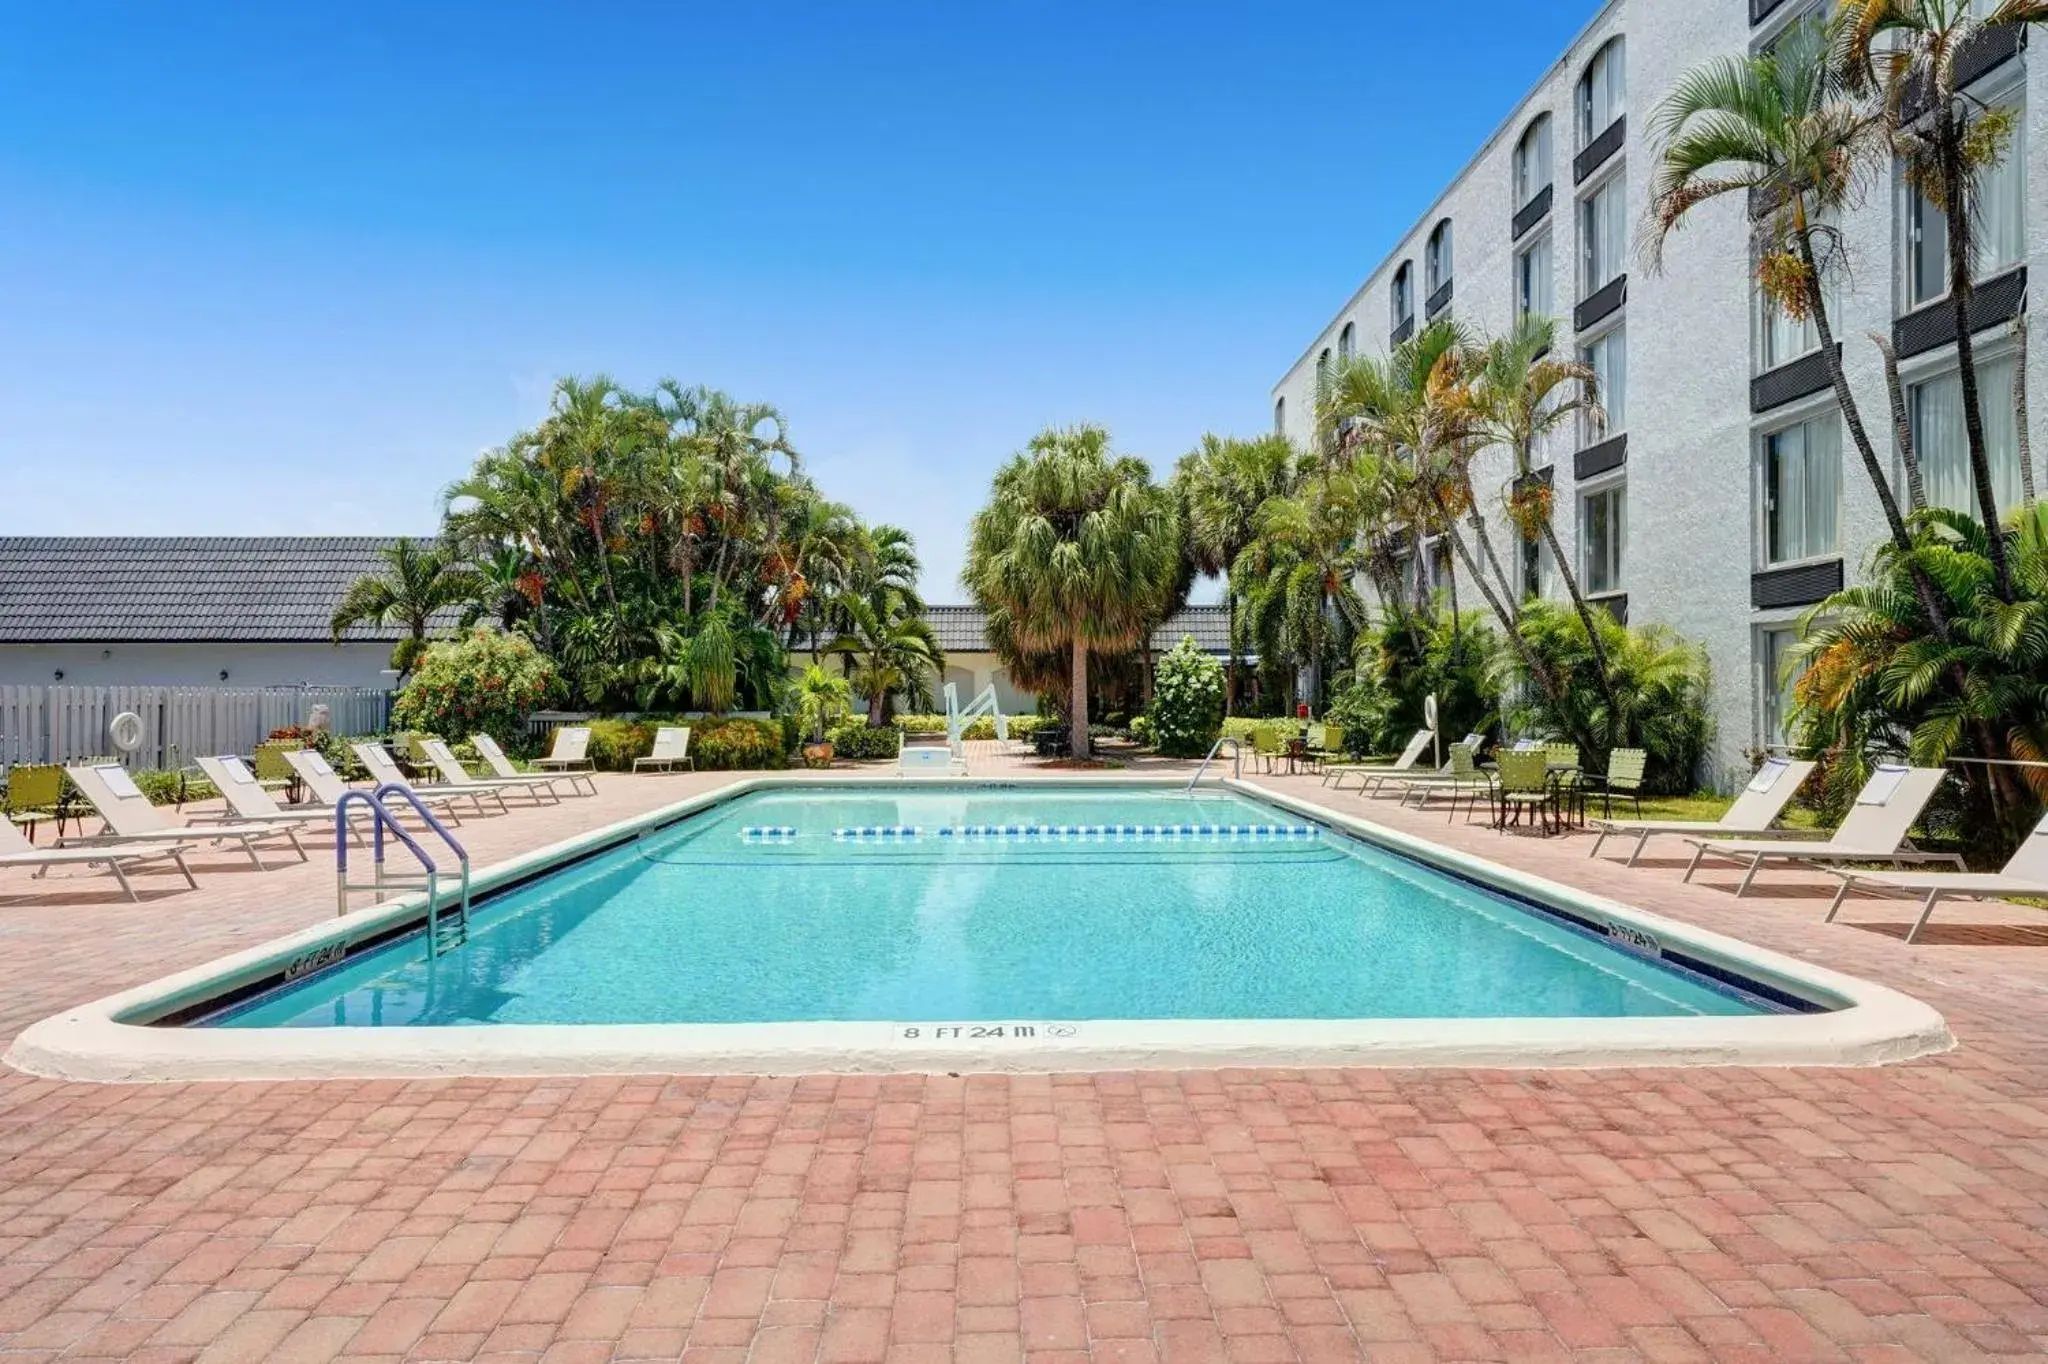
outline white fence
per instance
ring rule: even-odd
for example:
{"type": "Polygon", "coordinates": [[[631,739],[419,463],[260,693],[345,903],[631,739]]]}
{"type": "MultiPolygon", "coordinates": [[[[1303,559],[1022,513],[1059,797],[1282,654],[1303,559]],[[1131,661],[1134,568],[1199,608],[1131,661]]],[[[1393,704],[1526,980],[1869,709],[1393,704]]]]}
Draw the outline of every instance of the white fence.
{"type": "Polygon", "coordinates": [[[120,756],[132,768],[165,768],[190,764],[196,755],[248,754],[275,729],[305,723],[315,705],[327,705],[333,731],[343,736],[382,732],[388,712],[388,693],[374,689],[331,687],[228,688],[222,687],[0,685],[0,767],[20,763],[67,762],[102,756],[120,756]],[[121,756],[109,736],[109,722],[125,711],[132,711],[143,720],[143,743],[131,754],[121,756]]]}

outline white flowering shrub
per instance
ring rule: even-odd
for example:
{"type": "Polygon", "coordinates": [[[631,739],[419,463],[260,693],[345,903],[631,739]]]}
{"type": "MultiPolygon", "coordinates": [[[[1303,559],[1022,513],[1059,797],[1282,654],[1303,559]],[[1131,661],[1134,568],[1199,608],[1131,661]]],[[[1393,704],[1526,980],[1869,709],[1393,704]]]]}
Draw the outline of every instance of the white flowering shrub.
{"type": "Polygon", "coordinates": [[[1197,649],[1191,637],[1184,637],[1180,644],[1160,658],[1156,666],[1152,701],[1147,715],[1157,749],[1162,755],[1180,757],[1200,756],[1206,753],[1221,729],[1224,699],[1224,669],[1218,661],[1197,649]]]}

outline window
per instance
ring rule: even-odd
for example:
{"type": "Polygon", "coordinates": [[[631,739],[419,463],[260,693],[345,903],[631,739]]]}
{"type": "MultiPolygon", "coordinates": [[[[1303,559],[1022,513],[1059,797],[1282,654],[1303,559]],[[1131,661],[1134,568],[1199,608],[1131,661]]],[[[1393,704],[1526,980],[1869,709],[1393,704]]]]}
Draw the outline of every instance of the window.
{"type": "Polygon", "coordinates": [[[1792,743],[1789,726],[1794,704],[1794,685],[1797,675],[1791,662],[1791,652],[1799,637],[1795,628],[1768,628],[1759,632],[1758,651],[1763,729],[1762,739],[1767,746],[1782,747],[1792,743]]]}
{"type": "Polygon", "coordinates": [[[1348,362],[1353,358],[1355,351],[1355,326],[1350,322],[1346,322],[1340,332],[1338,343],[1338,355],[1340,362],[1348,362]]]}
{"type": "Polygon", "coordinates": [[[1514,203],[1517,209],[1527,204],[1551,182],[1551,124],[1548,114],[1539,117],[1526,129],[1516,147],[1512,164],[1514,203]]]}
{"type": "Polygon", "coordinates": [[[1450,587],[1453,570],[1452,553],[1447,537],[1431,537],[1425,541],[1422,571],[1424,590],[1430,594],[1446,590],[1450,587]]]}
{"type": "Polygon", "coordinates": [[[1618,326],[1586,343],[1581,349],[1581,361],[1593,370],[1596,385],[1594,396],[1604,409],[1605,421],[1598,429],[1588,420],[1584,425],[1584,440],[1589,444],[1608,434],[1625,430],[1627,423],[1627,376],[1625,327],[1618,326]]]}
{"type": "Polygon", "coordinates": [[[1285,434],[1286,424],[1286,405],[1284,397],[1275,400],[1274,415],[1274,430],[1276,434],[1285,434]]]}
{"type": "Polygon", "coordinates": [[[1413,318],[1412,283],[1412,262],[1404,261],[1397,269],[1393,278],[1390,296],[1392,324],[1396,329],[1413,318]]]}
{"type": "Polygon", "coordinates": [[[1765,567],[1833,554],[1837,549],[1841,457],[1838,415],[1831,411],[1763,437],[1759,484],[1762,558],[1765,567]]]}
{"type": "MultiPolygon", "coordinates": [[[[1983,280],[2019,264],[2026,257],[2024,117],[2017,119],[2003,160],[1980,173],[1972,219],[1976,238],[1975,279],[1983,280]]],[[[1903,227],[1903,285],[1907,308],[1915,308],[1945,296],[1948,291],[1948,233],[1946,219],[1940,207],[1911,185],[1901,183],[1905,220],[1903,227]]]]}
{"type": "MultiPolygon", "coordinates": [[[[1819,327],[1811,316],[1795,322],[1775,303],[1759,289],[1755,293],[1757,320],[1756,366],[1759,373],[1788,363],[1819,349],[1819,327]]],[[[1823,296],[1832,321],[1840,317],[1837,280],[1831,273],[1823,278],[1823,296]]]]}
{"type": "Polygon", "coordinates": [[[1452,279],[1452,225],[1448,218],[1437,223],[1428,240],[1425,258],[1426,284],[1427,294],[1433,295],[1452,279]]]}
{"type": "MultiPolygon", "coordinates": [[[[1908,411],[1914,446],[1929,503],[1978,514],[1979,510],[1970,467],[1962,410],[1960,378],[1954,371],[1908,387],[1908,411]]],[[[1994,493],[2001,510],[2017,505],[2021,496],[2014,404],[2011,400],[2015,360],[2009,355],[1976,362],[1980,414],[1994,493]]]]}
{"type": "Polygon", "coordinates": [[[1519,542],[1520,550],[1520,589],[1524,599],[1538,598],[1544,595],[1544,572],[1546,548],[1540,539],[1521,538],[1519,542]]]}
{"type": "Polygon", "coordinates": [[[1599,49],[1578,85],[1579,127],[1579,144],[1581,148],[1591,143],[1625,112],[1625,68],[1623,39],[1617,37],[1599,49]]]}
{"type": "Polygon", "coordinates": [[[1515,283],[1517,316],[1551,317],[1554,312],[1551,238],[1547,231],[1515,256],[1515,283]]]}
{"type": "Polygon", "coordinates": [[[1581,496],[1579,524],[1582,565],[1581,571],[1587,595],[1615,594],[1623,589],[1623,560],[1626,535],[1625,484],[1615,485],[1581,496]]]}
{"type": "Polygon", "coordinates": [[[1320,402],[1320,397],[1327,385],[1328,380],[1331,355],[1330,349],[1326,347],[1319,353],[1316,364],[1316,389],[1320,402]]]}
{"type": "Polygon", "coordinates": [[[1616,173],[1580,203],[1580,231],[1582,264],[1580,298],[1584,299],[1622,274],[1626,267],[1628,247],[1628,218],[1625,177],[1616,173]]]}

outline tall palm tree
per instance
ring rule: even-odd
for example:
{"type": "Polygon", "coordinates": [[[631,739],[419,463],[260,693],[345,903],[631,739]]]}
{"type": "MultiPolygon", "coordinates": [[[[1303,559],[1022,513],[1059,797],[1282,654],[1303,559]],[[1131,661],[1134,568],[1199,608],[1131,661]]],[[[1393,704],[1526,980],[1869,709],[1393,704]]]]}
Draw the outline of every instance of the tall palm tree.
{"type": "Polygon", "coordinates": [[[1836,46],[1841,76],[1852,90],[1882,92],[1883,126],[1909,182],[1940,207],[1946,221],[1949,286],[1967,450],[1975,493],[2001,598],[2013,601],[2013,582],[1984,436],[1969,314],[1976,252],[1975,200],[1979,175],[2009,154],[2018,119],[2012,109],[1979,107],[1956,97],[1955,58],[1992,29],[2048,20],[2048,4],[2040,0],[2005,0],[1980,18],[1973,0],[1840,0],[1836,46]]]}
{"type": "Polygon", "coordinates": [[[1178,574],[1183,540],[1176,503],[1141,460],[1112,453],[1108,432],[1097,425],[1045,429],[996,473],[989,503],[973,518],[963,578],[978,604],[1000,618],[1006,637],[1025,650],[1068,653],[1071,697],[1068,716],[1074,756],[1088,758],[1088,650],[1130,649],[1161,621],[1178,574]]]}
{"type": "Polygon", "coordinates": [[[386,566],[383,572],[358,578],[346,591],[329,619],[333,640],[338,645],[349,628],[362,623],[402,626],[407,633],[392,650],[391,666],[402,676],[410,673],[425,648],[434,615],[472,602],[485,588],[479,576],[430,543],[403,536],[378,551],[386,566]]]}
{"type": "Polygon", "coordinates": [[[1652,195],[1652,264],[1697,205],[1731,194],[1769,208],[1754,225],[1757,281],[1764,294],[1792,320],[1812,318],[1836,401],[1899,551],[1908,551],[1913,544],[1883,461],[1873,445],[1846,377],[1829,310],[1827,282],[1848,268],[1837,224],[1845,210],[1860,201],[1882,159],[1884,136],[1880,115],[1853,97],[1831,59],[1828,27],[1809,17],[1794,24],[1773,48],[1757,55],[1716,59],[1688,71],[1658,108],[1651,122],[1657,149],[1652,195]]]}
{"type": "MultiPolygon", "coordinates": [[[[1290,495],[1299,488],[1303,463],[1299,452],[1285,436],[1274,434],[1249,440],[1204,434],[1198,447],[1179,460],[1169,484],[1181,504],[1191,568],[1202,575],[1226,575],[1257,536],[1256,513],[1268,499],[1290,495]]],[[[1235,713],[1239,682],[1237,614],[1240,596],[1236,583],[1229,583],[1225,595],[1230,622],[1230,642],[1226,670],[1226,714],[1235,713]]]]}

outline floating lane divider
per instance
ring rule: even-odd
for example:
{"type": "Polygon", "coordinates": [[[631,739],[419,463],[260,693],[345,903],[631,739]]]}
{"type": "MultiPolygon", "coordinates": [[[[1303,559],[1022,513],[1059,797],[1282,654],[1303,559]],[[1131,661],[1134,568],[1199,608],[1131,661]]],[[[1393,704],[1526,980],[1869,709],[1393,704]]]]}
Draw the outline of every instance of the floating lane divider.
{"type": "Polygon", "coordinates": [[[896,841],[917,839],[922,836],[922,826],[900,825],[884,825],[880,826],[846,826],[835,829],[834,834],[835,839],[849,841],[896,841]]]}
{"type": "Polygon", "coordinates": [[[778,843],[794,841],[798,835],[797,826],[745,826],[739,831],[742,839],[749,842],[778,843]]]}
{"type": "Polygon", "coordinates": [[[971,840],[1045,840],[1088,839],[1127,841],[1206,839],[1238,839],[1260,841],[1314,839],[1322,830],[1315,824],[1129,824],[1061,825],[1026,824],[1022,825],[968,825],[942,826],[936,831],[939,836],[971,840]]]}

